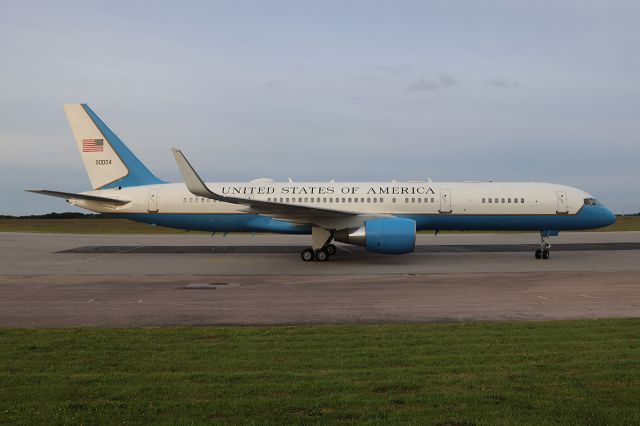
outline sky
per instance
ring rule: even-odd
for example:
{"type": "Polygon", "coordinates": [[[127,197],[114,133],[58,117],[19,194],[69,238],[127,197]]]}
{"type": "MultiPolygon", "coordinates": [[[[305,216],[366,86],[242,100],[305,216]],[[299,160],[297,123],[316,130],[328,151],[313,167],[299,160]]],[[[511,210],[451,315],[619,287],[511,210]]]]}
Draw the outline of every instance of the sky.
{"type": "Polygon", "coordinates": [[[417,180],[452,181],[475,180],[552,182],[574,186],[590,192],[618,214],[640,212],[640,30],[640,1],[329,1],[108,1],[23,1],[0,4],[0,214],[20,215],[79,210],[58,199],[23,192],[28,188],[79,191],[91,189],[63,111],[63,103],[87,102],[158,177],[175,182],[182,181],[169,148],[180,147],[207,181],[247,181],[261,176],[281,180],[417,180]]]}

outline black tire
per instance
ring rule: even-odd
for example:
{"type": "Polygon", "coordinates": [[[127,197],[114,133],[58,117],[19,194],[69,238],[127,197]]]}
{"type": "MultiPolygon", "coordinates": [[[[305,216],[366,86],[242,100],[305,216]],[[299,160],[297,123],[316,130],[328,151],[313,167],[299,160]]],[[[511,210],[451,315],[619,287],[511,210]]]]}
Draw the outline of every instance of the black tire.
{"type": "Polygon", "coordinates": [[[544,252],[540,249],[537,249],[535,252],[535,258],[537,259],[541,259],[542,257],[542,253],[544,252]]]}
{"type": "Polygon", "coordinates": [[[550,255],[550,254],[549,250],[545,250],[547,249],[543,250],[542,254],[542,258],[545,259],[549,259],[550,255]]]}
{"type": "Polygon", "coordinates": [[[325,249],[319,249],[315,254],[316,260],[321,261],[319,262],[324,262],[328,260],[330,256],[327,250],[325,249]]]}
{"type": "Polygon", "coordinates": [[[328,244],[325,248],[330,256],[334,256],[337,251],[337,247],[333,244],[328,244]]]}
{"type": "Polygon", "coordinates": [[[307,248],[301,252],[301,256],[302,260],[306,262],[313,261],[315,257],[315,253],[314,252],[311,248],[307,248]]]}

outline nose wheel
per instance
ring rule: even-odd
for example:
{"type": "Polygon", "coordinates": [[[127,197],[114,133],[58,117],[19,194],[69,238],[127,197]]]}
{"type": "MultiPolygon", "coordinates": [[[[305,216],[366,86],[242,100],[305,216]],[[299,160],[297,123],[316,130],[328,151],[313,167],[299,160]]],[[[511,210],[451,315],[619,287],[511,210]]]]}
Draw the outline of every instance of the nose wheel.
{"type": "Polygon", "coordinates": [[[535,258],[538,259],[549,259],[550,255],[550,251],[547,249],[537,249],[535,253],[535,258]]]}
{"type": "Polygon", "coordinates": [[[545,235],[542,231],[541,234],[541,241],[540,246],[535,252],[535,258],[538,259],[544,259],[546,260],[550,258],[550,251],[551,245],[549,241],[549,235],[545,235]]]}

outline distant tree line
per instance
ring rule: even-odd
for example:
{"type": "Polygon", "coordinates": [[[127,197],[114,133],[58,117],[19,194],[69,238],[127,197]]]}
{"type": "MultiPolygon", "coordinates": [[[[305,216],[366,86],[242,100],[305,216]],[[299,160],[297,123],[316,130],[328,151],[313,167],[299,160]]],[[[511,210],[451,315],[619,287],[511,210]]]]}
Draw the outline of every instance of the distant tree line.
{"type": "Polygon", "coordinates": [[[107,214],[86,214],[78,212],[69,212],[57,213],[53,212],[48,214],[38,215],[17,216],[5,215],[0,215],[0,219],[108,219],[113,217],[107,214]]]}

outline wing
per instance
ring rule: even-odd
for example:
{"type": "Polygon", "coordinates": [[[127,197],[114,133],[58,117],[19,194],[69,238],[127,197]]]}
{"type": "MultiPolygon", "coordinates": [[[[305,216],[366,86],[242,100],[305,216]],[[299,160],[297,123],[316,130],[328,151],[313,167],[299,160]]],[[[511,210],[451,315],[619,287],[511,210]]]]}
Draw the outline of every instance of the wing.
{"type": "Polygon", "coordinates": [[[186,185],[190,192],[198,196],[223,202],[247,206],[243,210],[249,213],[265,215],[290,222],[302,224],[308,224],[328,229],[341,229],[360,226],[367,220],[374,218],[391,217],[390,215],[364,214],[358,212],[332,209],[287,203],[283,203],[222,195],[216,193],[209,188],[200,177],[180,150],[173,148],[173,153],[186,185]]]}
{"type": "Polygon", "coordinates": [[[30,189],[25,191],[56,197],[63,198],[70,200],[84,200],[88,201],[99,202],[107,204],[117,205],[118,206],[127,204],[131,201],[112,198],[90,195],[73,193],[56,191],[46,190],[32,190],[30,189]]]}

